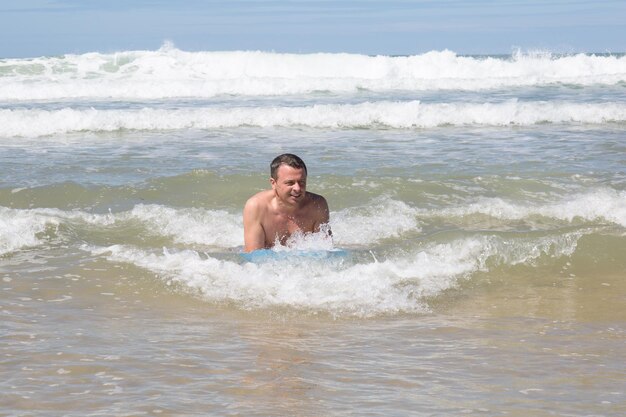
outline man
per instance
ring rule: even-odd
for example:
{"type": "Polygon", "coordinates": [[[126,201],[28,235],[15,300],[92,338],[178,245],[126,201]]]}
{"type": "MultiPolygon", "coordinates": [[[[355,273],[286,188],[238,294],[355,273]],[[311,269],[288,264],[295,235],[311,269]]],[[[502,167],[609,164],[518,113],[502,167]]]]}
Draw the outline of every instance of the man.
{"type": "MultiPolygon", "coordinates": [[[[250,252],[254,250],[273,247],[277,243],[284,244],[293,233],[306,233],[319,232],[322,225],[326,225],[329,220],[329,211],[327,201],[322,196],[306,191],[307,169],[305,164],[298,156],[291,154],[284,154],[276,157],[270,165],[271,176],[270,178],[271,190],[262,191],[254,195],[246,202],[243,213],[244,233],[244,252],[250,252]]],[[[329,237],[331,234],[330,229],[324,228],[329,237]]]]}

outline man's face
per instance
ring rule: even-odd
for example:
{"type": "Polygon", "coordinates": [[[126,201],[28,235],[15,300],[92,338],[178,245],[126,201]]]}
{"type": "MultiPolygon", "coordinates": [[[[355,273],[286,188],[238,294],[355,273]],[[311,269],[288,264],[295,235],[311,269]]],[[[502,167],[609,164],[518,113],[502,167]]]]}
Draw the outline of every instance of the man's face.
{"type": "Polygon", "coordinates": [[[284,203],[291,205],[296,205],[304,199],[306,188],[306,173],[304,169],[294,168],[285,164],[281,164],[277,171],[277,179],[270,178],[271,185],[277,196],[284,203]]]}

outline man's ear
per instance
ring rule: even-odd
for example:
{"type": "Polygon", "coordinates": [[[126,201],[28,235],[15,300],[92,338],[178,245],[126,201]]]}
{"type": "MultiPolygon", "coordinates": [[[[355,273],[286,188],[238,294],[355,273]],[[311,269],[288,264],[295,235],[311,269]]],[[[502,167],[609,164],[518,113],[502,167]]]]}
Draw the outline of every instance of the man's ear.
{"type": "Polygon", "coordinates": [[[270,177],[270,179],[269,177],[270,183],[272,187],[272,189],[274,189],[276,184],[276,180],[274,178],[270,177]]]}

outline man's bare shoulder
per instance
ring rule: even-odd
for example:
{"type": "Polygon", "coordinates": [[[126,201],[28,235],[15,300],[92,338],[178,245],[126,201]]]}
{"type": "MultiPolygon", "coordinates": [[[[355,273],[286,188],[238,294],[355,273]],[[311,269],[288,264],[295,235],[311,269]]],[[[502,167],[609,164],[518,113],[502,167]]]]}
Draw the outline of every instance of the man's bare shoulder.
{"type": "Polygon", "coordinates": [[[328,203],[324,197],[318,194],[307,192],[308,200],[308,210],[312,212],[319,223],[324,223],[328,221],[329,211],[328,203]]]}
{"type": "Polygon", "coordinates": [[[327,206],[327,202],[325,198],[321,195],[310,192],[307,191],[307,196],[310,202],[315,205],[317,206],[321,206],[322,207],[327,206]]]}
{"type": "Polygon", "coordinates": [[[274,194],[273,194],[272,190],[266,190],[259,192],[249,198],[245,204],[244,211],[260,211],[266,209],[270,203],[272,198],[274,194]]]}

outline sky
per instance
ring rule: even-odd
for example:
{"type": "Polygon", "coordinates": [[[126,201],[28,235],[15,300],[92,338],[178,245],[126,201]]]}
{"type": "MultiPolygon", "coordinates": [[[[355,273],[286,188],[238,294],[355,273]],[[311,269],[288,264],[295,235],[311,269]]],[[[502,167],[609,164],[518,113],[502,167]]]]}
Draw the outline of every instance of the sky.
{"type": "Polygon", "coordinates": [[[508,54],[517,50],[562,53],[592,52],[603,53],[626,52],[626,0],[499,0],[277,0],[273,1],[245,0],[218,1],[202,0],[0,0],[0,58],[19,58],[95,52],[114,52],[124,50],[156,50],[166,42],[172,43],[179,49],[190,51],[254,50],[295,53],[342,52],[375,55],[411,55],[436,50],[448,49],[460,54],[508,54]]]}

